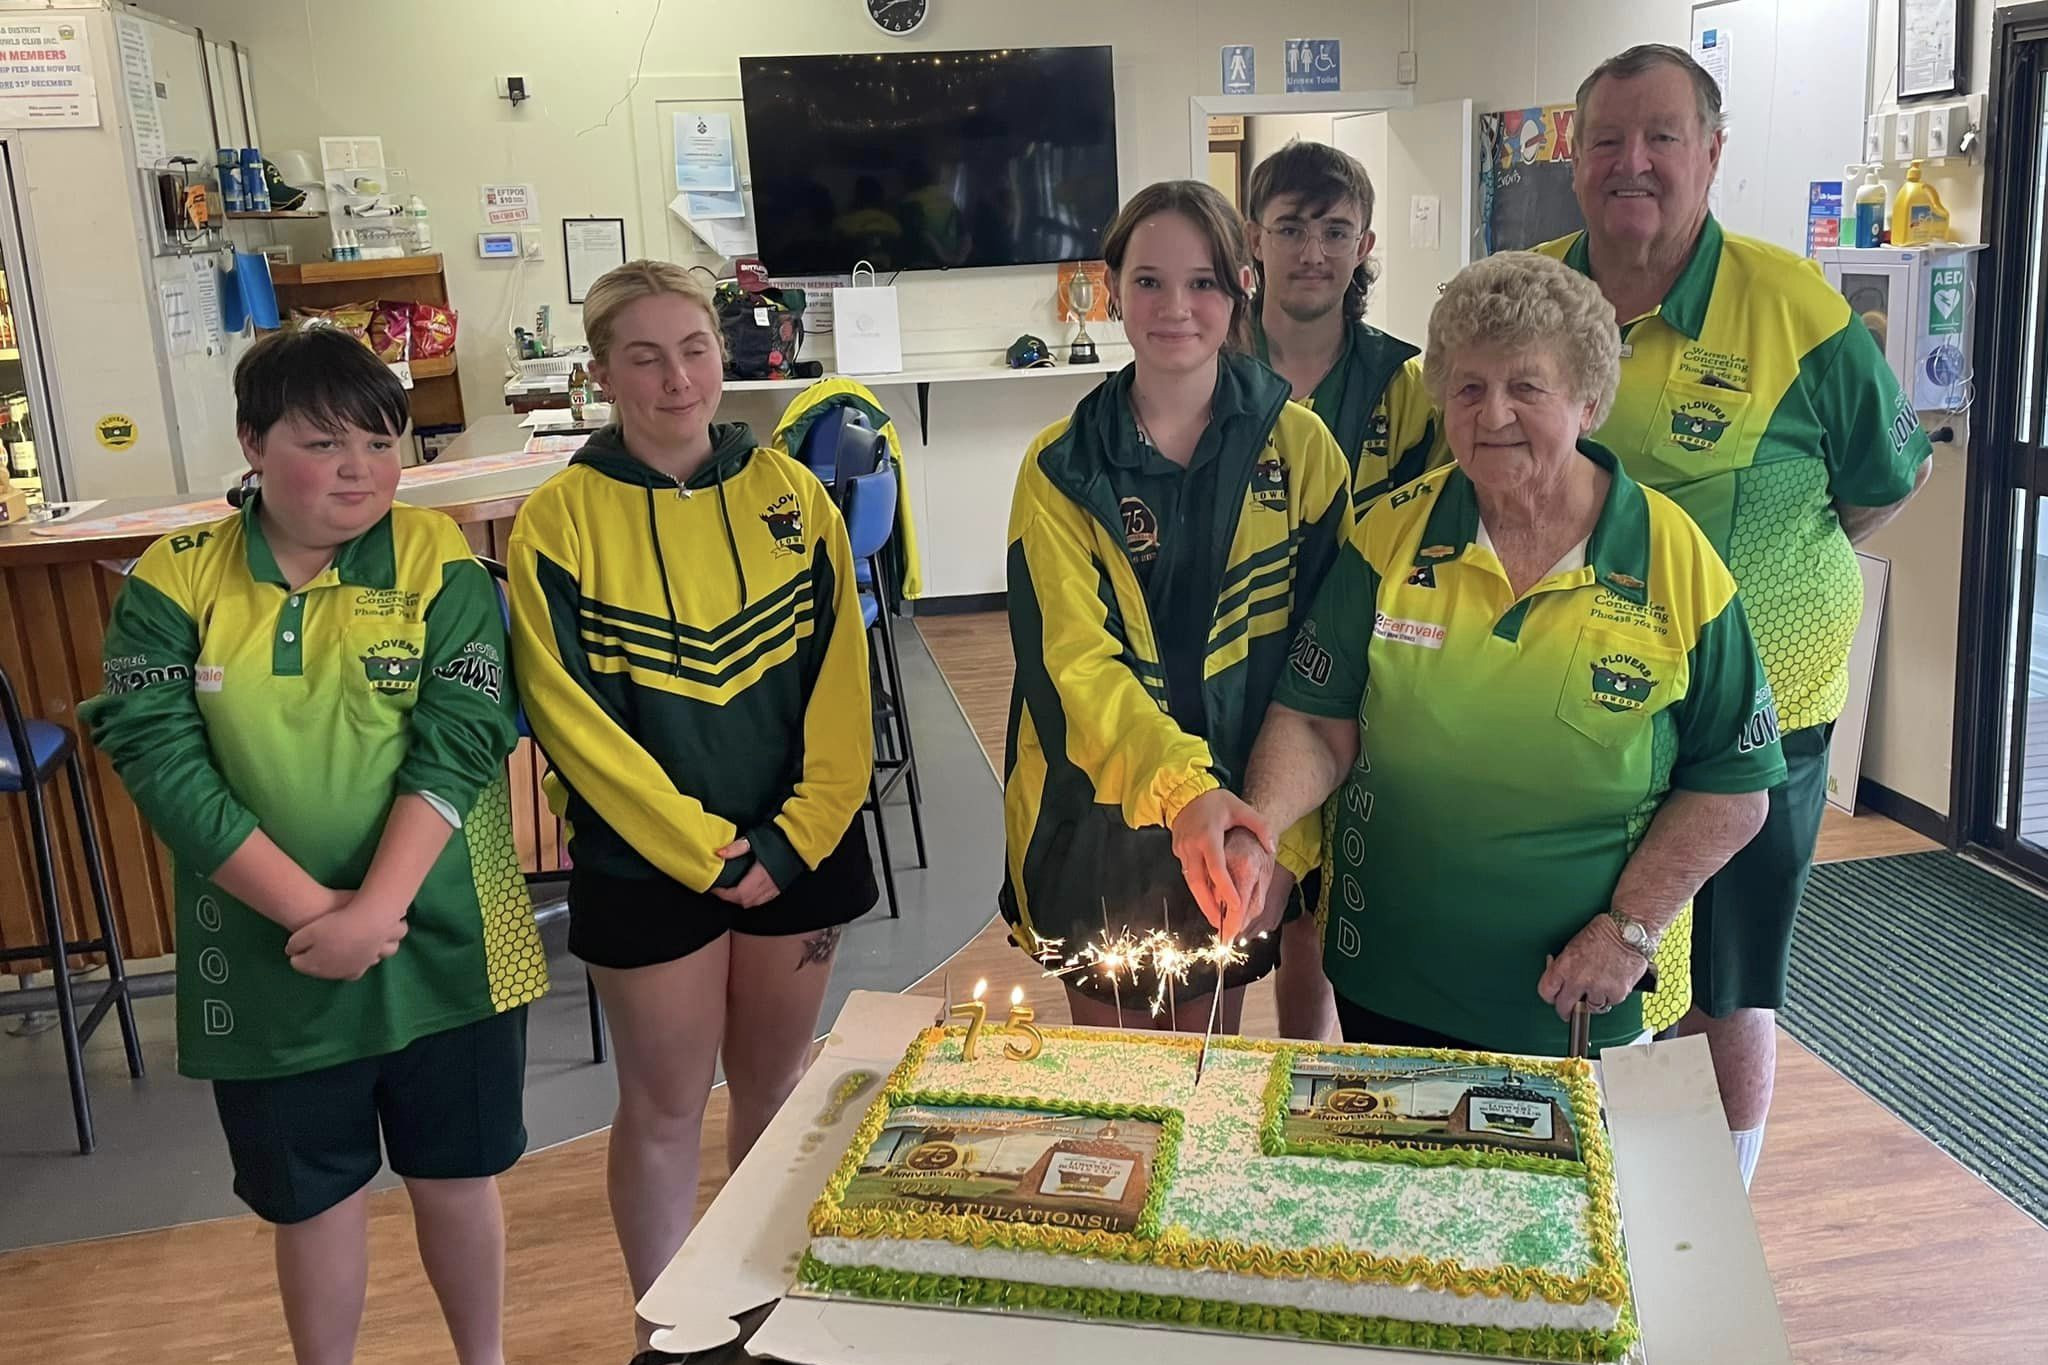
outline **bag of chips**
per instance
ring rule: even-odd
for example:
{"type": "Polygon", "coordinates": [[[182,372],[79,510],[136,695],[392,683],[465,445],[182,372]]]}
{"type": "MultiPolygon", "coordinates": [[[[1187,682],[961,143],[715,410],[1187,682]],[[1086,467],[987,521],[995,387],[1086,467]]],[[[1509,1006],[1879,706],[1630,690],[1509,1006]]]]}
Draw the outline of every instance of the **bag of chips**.
{"type": "Polygon", "coordinates": [[[412,353],[412,332],[414,304],[380,299],[375,306],[369,323],[367,340],[370,349],[386,364],[410,360],[412,353]]]}
{"type": "Polygon", "coordinates": [[[345,304],[331,309],[294,309],[294,319],[306,325],[324,325],[338,327],[369,345],[370,323],[375,310],[374,302],[345,304]]]}
{"type": "Polygon", "coordinates": [[[412,314],[411,358],[417,359],[444,356],[452,352],[456,343],[457,317],[455,310],[440,305],[421,302],[411,304],[412,314]]]}

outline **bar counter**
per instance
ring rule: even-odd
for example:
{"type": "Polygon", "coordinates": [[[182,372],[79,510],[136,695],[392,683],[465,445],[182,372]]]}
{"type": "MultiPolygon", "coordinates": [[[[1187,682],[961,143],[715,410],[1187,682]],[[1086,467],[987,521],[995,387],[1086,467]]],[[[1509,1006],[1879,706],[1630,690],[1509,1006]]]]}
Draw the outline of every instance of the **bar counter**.
{"type": "MultiPolygon", "coordinates": [[[[77,706],[100,690],[103,630],[123,572],[162,532],[95,535],[93,523],[109,517],[194,504],[193,524],[204,524],[223,513],[203,504],[203,493],[166,498],[110,500],[57,522],[0,528],[0,661],[28,715],[79,730],[77,706]]],[[[497,415],[473,424],[429,469],[434,481],[399,489],[400,501],[441,509],[459,523],[478,554],[501,558],[514,518],[526,495],[565,465],[566,457],[501,469],[492,458],[521,450],[525,436],[514,417],[497,415]],[[454,472],[473,460],[484,464],[474,475],[454,472]]],[[[168,856],[128,798],[107,759],[87,744],[85,774],[127,960],[154,959],[174,952],[173,901],[168,856]]],[[[0,796],[0,949],[42,940],[25,802],[0,796]]],[[[522,741],[509,766],[515,835],[527,871],[553,871],[561,866],[559,831],[538,790],[541,761],[529,741],[522,741]]],[[[88,880],[71,803],[61,780],[46,788],[68,937],[93,937],[88,880]]]]}

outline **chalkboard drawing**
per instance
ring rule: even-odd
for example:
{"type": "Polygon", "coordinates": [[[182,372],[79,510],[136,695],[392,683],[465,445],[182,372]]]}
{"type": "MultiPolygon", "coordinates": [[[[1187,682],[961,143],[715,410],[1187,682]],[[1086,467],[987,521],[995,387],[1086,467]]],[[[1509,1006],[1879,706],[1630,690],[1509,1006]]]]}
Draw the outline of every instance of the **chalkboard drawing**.
{"type": "Polygon", "coordinates": [[[1571,182],[1575,144],[1575,108],[1560,105],[1486,113],[1481,115],[1480,210],[1485,252],[1526,249],[1584,227],[1571,182]]]}

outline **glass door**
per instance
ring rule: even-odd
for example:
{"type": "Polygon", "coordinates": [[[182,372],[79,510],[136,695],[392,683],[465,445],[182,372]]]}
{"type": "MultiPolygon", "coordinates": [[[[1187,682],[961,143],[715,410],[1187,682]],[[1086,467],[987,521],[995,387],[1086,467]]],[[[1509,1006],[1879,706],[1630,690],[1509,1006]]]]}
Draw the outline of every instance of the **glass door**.
{"type": "Polygon", "coordinates": [[[17,198],[11,143],[0,137],[0,453],[9,481],[26,493],[31,508],[64,499],[64,485],[55,447],[56,426],[41,360],[27,241],[17,198]]]}
{"type": "Polygon", "coordinates": [[[2048,881],[2048,434],[2048,308],[2042,297],[2048,285],[2048,3],[2002,8],[1996,24],[1985,230],[1995,262],[1985,281],[1978,355],[1996,358],[1981,370],[1965,541],[1966,597],[1959,654],[1956,795],[1967,839],[2034,877],[2048,881]]]}

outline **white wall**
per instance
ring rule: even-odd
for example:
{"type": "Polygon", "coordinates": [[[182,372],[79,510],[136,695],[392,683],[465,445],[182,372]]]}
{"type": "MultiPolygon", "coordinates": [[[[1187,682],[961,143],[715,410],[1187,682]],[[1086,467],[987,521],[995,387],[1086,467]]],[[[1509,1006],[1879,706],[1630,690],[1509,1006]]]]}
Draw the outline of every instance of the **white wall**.
{"type": "MultiPolygon", "coordinates": [[[[1862,774],[1941,814],[1949,812],[1965,493],[1970,423],[1967,415],[1924,414],[1925,424],[1953,426],[1955,441],[1937,446],[1930,483],[1900,517],[1863,547],[1892,561],[1884,632],[1880,646],[1862,774]]],[[[1952,213],[1951,227],[1960,241],[1980,241],[1984,174],[1981,164],[1955,159],[1928,166],[1925,175],[1952,213]]],[[[1872,111],[1895,111],[1898,0],[1877,0],[1871,80],[1872,111]]],[[[1964,75],[1969,92],[1988,91],[1994,9],[2013,0],[1968,5],[1965,19],[1971,29],[1964,75]]],[[[1890,169],[1885,174],[1895,191],[1903,175],[1890,169]]],[[[1994,362],[1978,355],[1979,367],[1994,362]]]]}
{"type": "MultiPolygon", "coordinates": [[[[558,325],[574,321],[561,272],[558,219],[564,214],[614,214],[628,219],[628,253],[662,249],[644,239],[642,200],[648,194],[626,89],[645,38],[644,77],[734,77],[739,54],[1109,43],[1116,49],[1121,180],[1126,192],[1155,179],[1188,175],[1187,97],[1220,90],[1220,44],[1256,43],[1260,91],[1280,89],[1282,39],[1302,33],[1343,39],[1347,86],[1389,89],[1408,7],[1402,0],[1299,0],[1282,8],[1251,10],[1231,0],[1149,0],[1105,6],[1093,0],[1047,0],[1025,7],[972,3],[940,4],[913,39],[888,39],[867,21],[857,0],[792,0],[773,6],[668,0],[649,31],[653,2],[569,5],[553,0],[351,0],[346,4],[274,4],[256,0],[161,0],[153,8],[213,33],[232,34],[253,51],[260,119],[272,148],[311,147],[320,133],[382,133],[390,156],[430,205],[463,325],[458,349],[466,404],[474,416],[501,408],[502,332],[514,270],[474,259],[478,187],[486,180],[531,181],[547,221],[548,261],[527,271],[516,316],[551,302],[558,325]],[[494,76],[525,74],[535,97],[517,111],[493,94],[494,76]]],[[[987,344],[997,348],[1022,330],[1052,329],[1054,271],[978,271],[900,280],[907,331],[919,320],[994,315],[987,344]],[[936,291],[942,307],[917,298],[936,291]]]]}
{"type": "MultiPolygon", "coordinates": [[[[552,303],[559,332],[574,334],[558,253],[562,214],[624,216],[630,253],[660,252],[661,147],[636,114],[653,97],[732,98],[739,54],[1109,43],[1115,49],[1120,177],[1125,194],[1153,180],[1201,173],[1190,165],[1188,98],[1220,92],[1220,45],[1254,43],[1260,94],[1281,92],[1283,39],[1300,35],[1341,39],[1345,89],[1396,89],[1396,55],[1406,45],[1419,51],[1426,98],[1493,97],[1511,105],[1568,94],[1592,62],[1642,35],[1684,41],[1690,12],[1680,0],[1532,0],[1504,6],[1488,0],[1447,0],[1427,8],[1393,0],[1298,0],[1261,8],[1233,0],[1044,0],[1021,8],[964,0],[938,5],[922,31],[907,41],[881,36],[853,0],[789,0],[775,7],[700,0],[569,5],[554,0],[352,0],[346,4],[277,4],[259,0],[153,0],[159,11],[252,50],[257,103],[269,150],[313,148],[320,133],[377,133],[432,210],[455,305],[463,314],[458,356],[471,417],[500,410],[507,310],[523,321],[539,303],[552,303]],[[533,182],[547,223],[548,260],[528,269],[516,297],[514,267],[478,262],[467,247],[480,227],[478,185],[499,180],[533,182]],[[494,96],[493,77],[524,74],[535,97],[518,111],[494,96]],[[646,53],[639,92],[626,96],[643,40],[646,53]]],[[[911,447],[913,496],[933,594],[1000,592],[1007,495],[1019,453],[1035,429],[1068,411],[1093,377],[1084,373],[1036,383],[941,386],[933,390],[931,445],[918,447],[909,390],[882,393],[911,447]]],[[[906,354],[972,351],[990,357],[1027,329],[1063,346],[1070,329],[1053,321],[1054,267],[903,276],[899,282],[906,354]]],[[[726,407],[760,427],[772,424],[777,405],[757,395],[733,396],[726,407]]],[[[1090,328],[1105,343],[1118,339],[1115,326],[1090,328]]]]}

